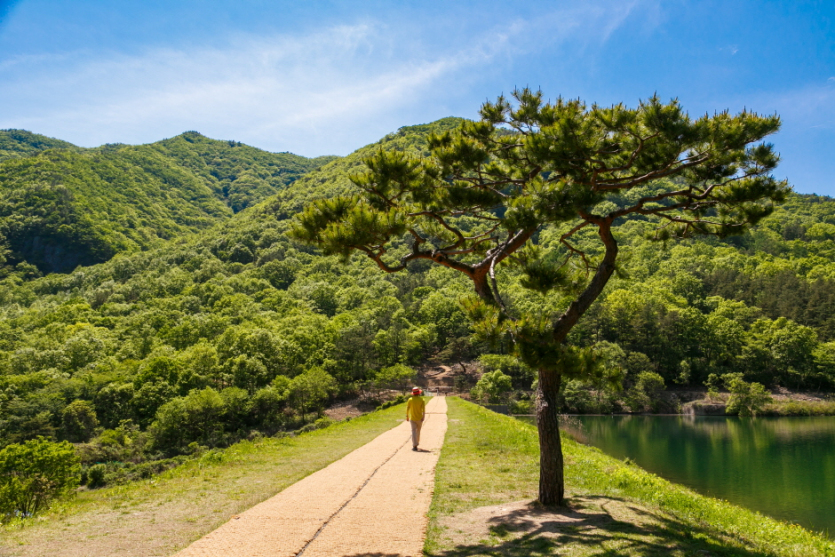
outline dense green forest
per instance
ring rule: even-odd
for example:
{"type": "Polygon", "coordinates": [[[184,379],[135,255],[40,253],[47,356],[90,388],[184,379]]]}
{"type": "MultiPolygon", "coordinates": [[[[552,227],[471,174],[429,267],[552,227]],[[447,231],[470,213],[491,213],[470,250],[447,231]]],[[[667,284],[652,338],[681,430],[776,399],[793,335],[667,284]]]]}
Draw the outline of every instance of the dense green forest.
{"type": "MultiPolygon", "coordinates": [[[[9,266],[0,286],[0,446],[42,437],[75,442],[85,464],[162,459],[252,436],[301,427],[335,396],[349,397],[401,383],[413,368],[429,362],[453,364],[481,358],[485,368],[510,375],[514,389],[529,390],[534,374],[505,353],[507,346],[477,343],[459,303],[471,287],[448,270],[416,261],[405,273],[386,275],[365,258],[326,257],[286,236],[294,217],[311,199],[343,193],[352,187],[348,176],[362,168],[363,158],[383,148],[424,153],[428,133],[457,127],[461,120],[449,118],[427,125],[406,127],[350,155],[307,173],[324,160],[284,157],[189,134],[148,146],[105,148],[80,152],[53,149],[0,164],[0,184],[18,192],[40,175],[46,185],[59,175],[79,223],[85,215],[96,215],[75,228],[111,247],[103,263],[41,276],[25,265],[9,266]],[[155,212],[128,214],[132,203],[121,197],[135,178],[157,176],[156,197],[139,187],[155,212]],[[126,212],[109,219],[107,204],[117,204],[126,212]],[[141,230],[150,238],[170,238],[166,243],[144,242],[141,230]],[[117,222],[136,218],[136,227],[117,227],[117,222]],[[197,235],[191,231],[215,224],[197,235]]],[[[611,382],[632,393],[649,371],[668,385],[701,389],[713,374],[742,373],[745,379],[773,387],[811,390],[835,388],[835,201],[825,197],[795,195],[745,236],[660,243],[647,238],[654,224],[640,216],[621,223],[616,233],[623,257],[620,273],[571,334],[572,343],[593,347],[602,363],[600,377],[566,385],[566,407],[577,410],[604,390],[611,409],[620,402],[611,382]]],[[[510,306],[560,309],[569,298],[532,293],[511,276],[514,286],[504,293],[510,306]]],[[[59,203],[58,186],[42,185],[41,194],[3,195],[3,204],[59,203]]],[[[545,228],[536,239],[544,258],[559,248],[557,231],[545,228]]],[[[646,410],[643,398],[625,397],[632,410],[646,410]]]]}
{"type": "Polygon", "coordinates": [[[187,132],[174,138],[143,146],[109,145],[93,149],[81,149],[64,142],[16,130],[7,130],[0,134],[0,245],[10,266],[22,263],[28,272],[69,272],[79,265],[85,266],[106,261],[117,253],[141,251],[186,234],[207,228],[276,193],[302,175],[334,159],[330,157],[310,159],[287,153],[270,153],[232,141],[211,140],[195,132],[187,132]]]}
{"type": "Polygon", "coordinates": [[[79,151],[79,148],[67,142],[23,130],[9,129],[5,130],[0,130],[0,162],[14,158],[19,158],[34,155],[48,149],[61,149],[79,151]]]}

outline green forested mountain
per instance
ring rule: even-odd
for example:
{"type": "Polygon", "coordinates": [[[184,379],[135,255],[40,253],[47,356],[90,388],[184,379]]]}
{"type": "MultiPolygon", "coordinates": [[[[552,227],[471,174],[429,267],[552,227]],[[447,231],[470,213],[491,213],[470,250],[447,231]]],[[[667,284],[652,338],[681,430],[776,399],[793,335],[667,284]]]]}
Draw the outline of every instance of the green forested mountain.
{"type": "Polygon", "coordinates": [[[348,177],[359,172],[364,168],[363,160],[381,149],[408,152],[420,155],[429,155],[426,139],[430,133],[440,133],[459,127],[462,118],[448,117],[429,124],[404,127],[386,136],[377,142],[361,148],[337,163],[323,167],[317,172],[304,177],[271,199],[265,208],[280,220],[288,219],[300,212],[311,200],[339,195],[352,190],[353,186],[348,177]]]}
{"type": "Polygon", "coordinates": [[[34,155],[42,151],[49,149],[64,149],[77,151],[81,148],[79,148],[70,143],[56,139],[22,130],[12,129],[0,130],[0,161],[34,155]]]}
{"type": "MultiPolygon", "coordinates": [[[[476,344],[460,304],[471,287],[447,270],[418,263],[402,274],[386,275],[365,258],[325,257],[287,237],[290,221],[310,199],[350,190],[349,174],[362,168],[362,158],[380,148],[424,152],[427,133],[455,127],[460,120],[446,119],[430,125],[407,127],[298,179],[268,199],[229,218],[231,210],[216,193],[246,174],[211,150],[222,146],[188,135],[151,146],[95,150],[78,154],[56,151],[3,164],[14,164],[49,183],[58,168],[111,169],[114,175],[129,174],[128,160],[153,161],[160,183],[178,184],[178,205],[192,194],[188,210],[153,213],[172,223],[171,234],[159,229],[156,238],[176,235],[185,222],[216,225],[200,233],[144,251],[124,252],[101,264],[34,279],[18,268],[0,281],[0,445],[42,436],[79,442],[87,462],[155,458],[227,443],[258,431],[268,433],[298,425],[335,392],[350,395],[391,383],[426,361],[454,363],[481,357],[488,369],[501,369],[511,375],[516,389],[529,389],[534,374],[502,352],[508,347],[476,344]]],[[[702,387],[710,375],[736,372],[767,385],[803,389],[835,389],[835,201],[824,197],[791,195],[789,201],[749,234],[724,240],[699,238],[665,245],[647,238],[653,223],[638,217],[623,223],[615,233],[623,254],[621,272],[572,333],[571,342],[592,347],[610,370],[617,370],[627,392],[644,372],[657,373],[667,386],[702,387]]],[[[563,308],[569,299],[532,293],[511,276],[514,286],[503,293],[509,306],[563,308]]],[[[127,243],[152,221],[143,212],[124,212],[118,219],[136,218],[134,228],[108,228],[111,237],[127,243]]],[[[566,408],[581,409],[595,383],[570,382],[566,387],[566,408]]],[[[536,239],[544,256],[559,248],[559,230],[544,229],[536,239]]],[[[153,196],[141,189],[150,204],[176,195],[160,187],[153,196]]],[[[280,173],[261,177],[267,184],[282,179],[280,173]]],[[[91,196],[84,208],[101,202],[91,196]]],[[[100,190],[103,196],[127,195],[100,190]]],[[[65,179],[65,191],[77,195],[65,179]]]]}
{"type": "Polygon", "coordinates": [[[110,145],[94,149],[81,149],[26,132],[14,131],[2,137],[22,155],[0,162],[0,233],[9,252],[6,256],[12,264],[26,262],[45,272],[66,272],[75,268],[105,261],[117,253],[138,251],[158,245],[163,241],[208,228],[238,211],[279,191],[305,173],[329,161],[334,157],[310,159],[286,153],[269,153],[235,142],[211,140],[193,131],[155,144],[139,146],[110,145]]]}
{"type": "Polygon", "coordinates": [[[306,173],[338,158],[334,156],[324,156],[310,159],[289,153],[271,153],[233,141],[220,141],[207,138],[196,132],[187,132],[174,138],[135,148],[137,150],[153,150],[174,161],[209,184],[215,196],[222,200],[235,212],[250,206],[281,190],[306,173]]]}

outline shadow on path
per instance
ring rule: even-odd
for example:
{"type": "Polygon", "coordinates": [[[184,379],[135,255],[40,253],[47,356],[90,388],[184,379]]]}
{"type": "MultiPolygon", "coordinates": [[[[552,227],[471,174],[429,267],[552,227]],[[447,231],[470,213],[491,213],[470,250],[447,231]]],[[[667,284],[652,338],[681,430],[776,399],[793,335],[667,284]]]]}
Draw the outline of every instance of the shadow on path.
{"type": "Polygon", "coordinates": [[[738,539],[708,528],[697,527],[665,514],[648,510],[625,500],[613,498],[585,496],[572,498],[567,508],[547,508],[535,503],[518,503],[486,507],[446,519],[442,524],[446,528],[442,536],[452,538],[453,547],[445,550],[427,553],[435,557],[467,557],[487,555],[492,556],[520,557],[552,555],[624,557],[677,556],[716,556],[771,557],[771,554],[745,548],[738,539]]]}

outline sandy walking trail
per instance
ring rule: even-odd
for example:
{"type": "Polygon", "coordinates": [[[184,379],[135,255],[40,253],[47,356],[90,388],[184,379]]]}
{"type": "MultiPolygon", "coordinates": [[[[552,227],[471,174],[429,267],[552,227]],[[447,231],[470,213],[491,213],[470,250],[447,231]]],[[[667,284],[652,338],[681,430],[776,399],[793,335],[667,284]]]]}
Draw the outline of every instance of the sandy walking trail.
{"type": "Polygon", "coordinates": [[[362,447],[239,515],[178,553],[176,557],[306,557],[372,555],[421,556],[434,484],[434,472],[447,427],[445,397],[433,397],[427,403],[427,413],[421,435],[420,452],[411,451],[410,427],[405,421],[362,447]]]}

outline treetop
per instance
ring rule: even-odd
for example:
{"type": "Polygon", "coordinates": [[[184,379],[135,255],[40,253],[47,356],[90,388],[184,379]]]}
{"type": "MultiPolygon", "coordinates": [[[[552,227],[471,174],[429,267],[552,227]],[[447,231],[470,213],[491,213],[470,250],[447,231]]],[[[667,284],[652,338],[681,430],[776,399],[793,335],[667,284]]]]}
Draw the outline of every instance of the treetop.
{"type": "Polygon", "coordinates": [[[551,224],[568,225],[562,240],[569,257],[581,257],[588,266],[585,256],[568,242],[573,235],[590,224],[608,230],[618,218],[638,214],[658,220],[657,239],[698,234],[728,235],[738,233],[770,213],[774,203],[782,201],[790,188],[770,175],[780,159],[769,143],[756,143],[780,128],[779,116],[761,116],[747,110],[733,116],[726,111],[692,120],[675,99],[665,104],[655,95],[635,107],[587,105],[579,100],[543,101],[541,91],[514,90],[512,102],[502,96],[481,106],[481,121],[465,121],[455,130],[429,136],[429,156],[419,157],[381,150],[365,160],[366,171],[351,177],[358,194],[314,202],[298,217],[293,233],[296,238],[345,256],[356,250],[367,254],[386,272],[402,271],[412,259],[429,259],[472,276],[497,264],[524,246],[541,227],[551,224]],[[410,249],[396,258],[388,254],[404,238],[410,249]],[[623,193],[647,185],[645,194],[626,202],[623,193]]]}

